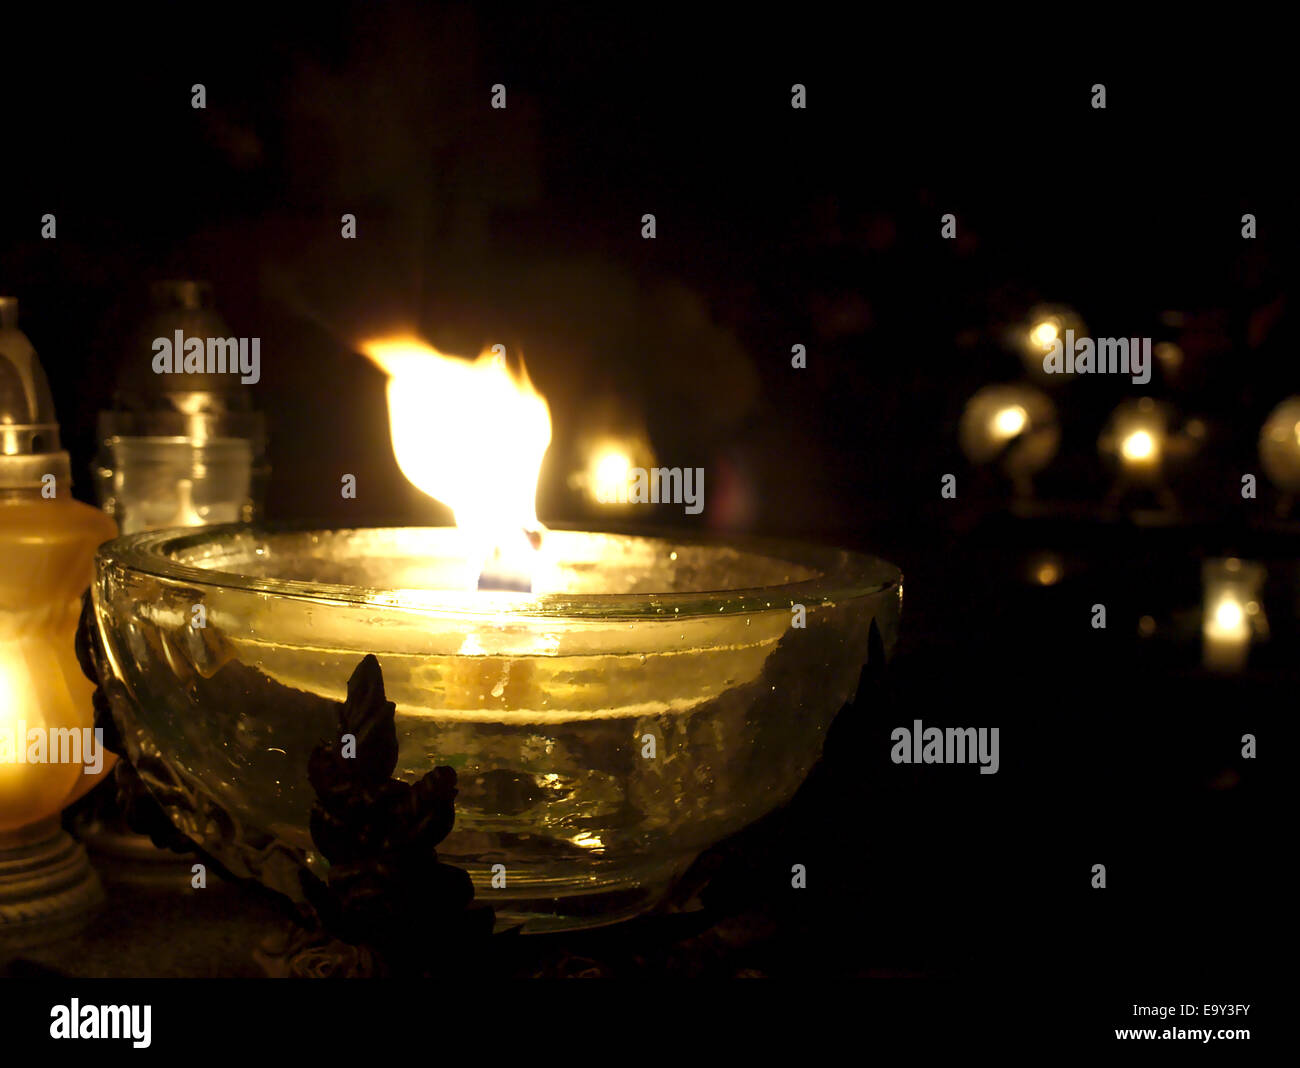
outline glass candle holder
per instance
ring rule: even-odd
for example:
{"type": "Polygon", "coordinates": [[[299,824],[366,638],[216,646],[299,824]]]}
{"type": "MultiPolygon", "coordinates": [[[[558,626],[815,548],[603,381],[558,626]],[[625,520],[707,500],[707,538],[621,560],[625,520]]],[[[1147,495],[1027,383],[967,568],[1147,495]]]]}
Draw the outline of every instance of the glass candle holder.
{"type": "Polygon", "coordinates": [[[1042,390],[1026,383],[983,386],[966,404],[959,426],[959,440],[964,453],[974,463],[982,466],[996,463],[1012,483],[1017,494],[1023,497],[1032,496],[1032,477],[1051,462],[1059,446],[1060,432],[1054,404],[1042,390]]]}
{"type": "Polygon", "coordinates": [[[237,348],[228,326],[213,307],[211,286],[203,282],[180,280],[154,284],[151,313],[127,343],[112,409],[102,412],[99,419],[100,450],[96,470],[98,499],[125,534],[166,527],[248,522],[259,518],[267,474],[265,421],[250,400],[249,388],[238,375],[213,371],[160,371],[153,362],[157,343],[187,337],[210,344],[223,341],[223,353],[237,348]]]}
{"type": "Polygon", "coordinates": [[[787,543],[715,542],[550,530],[541,545],[546,594],[465,590],[462,577],[477,568],[456,528],[301,530],[218,527],[190,533],[161,531],[118,539],[100,553],[94,605],[109,671],[104,685],[127,751],[176,825],[233,870],[298,899],[301,868],[323,870],[309,830],[313,795],[306,772],[313,747],[337,734],[337,709],[359,660],[373,652],[396,710],[400,777],[412,782],[444,763],[460,776],[454,830],[438,848],[440,857],[467,870],[501,920],[537,931],[611,923],[653,907],[702,850],[790,799],[817,758],[830,721],[856,690],[875,623],[886,651],[896,642],[902,578],[892,565],[851,553],[787,543]],[[494,883],[493,866],[504,865],[505,885],[494,883]]]}
{"type": "Polygon", "coordinates": [[[1202,567],[1202,582],[1204,594],[1202,631],[1204,665],[1211,670],[1221,672],[1237,672],[1245,667],[1253,637],[1265,631],[1267,625],[1260,598],[1266,571],[1261,564],[1243,561],[1235,558],[1205,560],[1202,567]]]}
{"type": "Polygon", "coordinates": [[[1056,304],[1040,304],[1031,309],[1025,319],[1010,328],[1006,338],[1007,345],[1020,356],[1027,372],[1034,381],[1047,385],[1055,385],[1074,376],[1065,374],[1048,374],[1044,368],[1044,359],[1052,350],[1054,345],[1065,340],[1068,331],[1077,337],[1086,335],[1087,328],[1078,314],[1067,306],[1056,304]]]}
{"type": "Polygon", "coordinates": [[[1098,453],[1115,467],[1116,477],[1107,498],[1107,505],[1113,507],[1132,501],[1154,501],[1164,513],[1173,514],[1178,510],[1178,503],[1168,483],[1169,470],[1188,461],[1200,448],[1205,436],[1205,426],[1199,418],[1182,421],[1171,404],[1145,396],[1120,402],[1098,438],[1098,453]]]}
{"type": "Polygon", "coordinates": [[[1292,396],[1279,403],[1270,413],[1261,429],[1258,446],[1261,463],[1270,481],[1283,492],[1277,507],[1279,515],[1286,516],[1292,509],[1296,494],[1300,492],[1300,396],[1292,396]]]}
{"type": "Polygon", "coordinates": [[[99,497],[105,511],[116,520],[123,534],[169,527],[188,527],[252,521],[259,517],[264,474],[257,465],[254,439],[250,436],[209,436],[210,431],[229,431],[235,421],[232,416],[204,420],[204,433],[168,434],[163,431],[180,429],[186,418],[158,413],[149,416],[101,417],[101,463],[97,470],[99,497]],[[114,432],[122,429],[159,431],[153,434],[114,432]]]}
{"type": "Polygon", "coordinates": [[[93,734],[92,688],[81,673],[73,648],[82,593],[89,584],[95,547],[116,535],[114,523],[100,511],[72,499],[69,456],[59,448],[59,433],[47,381],[29,341],[16,326],[17,304],[12,298],[0,298],[0,950],[12,950],[66,934],[83,924],[103,896],[83,849],[60,828],[59,812],[95,784],[112,763],[93,734]]]}

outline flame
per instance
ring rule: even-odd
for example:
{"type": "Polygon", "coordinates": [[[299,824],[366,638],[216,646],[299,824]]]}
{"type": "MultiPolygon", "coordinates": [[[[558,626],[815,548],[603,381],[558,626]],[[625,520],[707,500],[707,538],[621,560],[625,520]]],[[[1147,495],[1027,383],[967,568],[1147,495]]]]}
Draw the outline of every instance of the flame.
{"type": "Polygon", "coordinates": [[[1218,629],[1225,631],[1235,631],[1242,628],[1245,621],[1245,613],[1240,603],[1230,597],[1225,597],[1217,606],[1214,613],[1214,621],[1218,629]]]}
{"type": "Polygon", "coordinates": [[[459,526],[485,560],[494,553],[517,562],[529,535],[545,530],[535,512],[535,497],[541,465],[551,439],[551,423],[547,401],[536,391],[522,365],[515,374],[499,354],[487,350],[473,361],[441,353],[413,336],[365,341],[359,349],[388,375],[387,395],[393,450],[402,474],[420,490],[450,507],[459,526]]]}
{"type": "Polygon", "coordinates": [[[629,506],[628,494],[635,468],[651,469],[655,464],[654,453],[644,428],[619,430],[588,432],[579,439],[580,468],[569,475],[568,482],[570,487],[582,493],[592,503],[605,509],[623,509],[629,506]]]}
{"type": "Polygon", "coordinates": [[[599,501],[616,500],[620,490],[626,490],[633,464],[627,453],[615,447],[595,458],[592,465],[593,469],[594,493],[599,501]]]}
{"type": "Polygon", "coordinates": [[[1011,405],[1002,409],[995,414],[993,421],[993,430],[996,437],[1000,439],[1009,439],[1018,435],[1025,427],[1028,421],[1028,414],[1021,405],[1011,405]]]}
{"type": "Polygon", "coordinates": [[[1155,458],[1157,451],[1156,440],[1150,431],[1142,429],[1133,431],[1124,438],[1121,444],[1121,453],[1126,460],[1137,462],[1151,461],[1155,458]]]}
{"type": "Polygon", "coordinates": [[[1030,344],[1041,349],[1045,352],[1051,349],[1053,344],[1059,337],[1059,325],[1055,320],[1045,319],[1034,326],[1029,333],[1030,344]]]}

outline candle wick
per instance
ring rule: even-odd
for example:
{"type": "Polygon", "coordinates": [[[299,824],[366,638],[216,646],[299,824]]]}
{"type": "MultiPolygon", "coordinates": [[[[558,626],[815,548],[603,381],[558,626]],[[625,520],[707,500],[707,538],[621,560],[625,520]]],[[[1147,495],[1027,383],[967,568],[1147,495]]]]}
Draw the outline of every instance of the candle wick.
{"type": "MultiPolygon", "coordinates": [[[[498,544],[482,567],[477,584],[478,590],[498,590],[520,592],[533,592],[532,564],[520,558],[517,552],[508,556],[498,544]]],[[[533,551],[540,551],[542,537],[541,532],[520,528],[533,551]]]]}

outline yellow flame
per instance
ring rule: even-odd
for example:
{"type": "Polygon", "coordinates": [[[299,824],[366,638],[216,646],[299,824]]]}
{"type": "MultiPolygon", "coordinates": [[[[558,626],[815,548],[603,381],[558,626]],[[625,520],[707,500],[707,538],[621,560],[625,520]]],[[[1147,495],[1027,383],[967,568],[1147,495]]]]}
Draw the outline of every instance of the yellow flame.
{"type": "Polygon", "coordinates": [[[0,640],[0,830],[10,830],[34,821],[58,810],[58,800],[71,786],[71,773],[58,766],[28,763],[20,752],[28,748],[28,731],[46,729],[47,721],[33,688],[30,668],[26,661],[21,643],[0,640]]]}
{"type": "Polygon", "coordinates": [[[1059,326],[1054,320],[1043,320],[1035,325],[1030,331],[1029,335],[1031,344],[1045,351],[1050,349],[1059,336],[1059,326]]]}
{"type": "Polygon", "coordinates": [[[630,456],[619,450],[610,450],[597,457],[593,464],[593,478],[597,499],[602,501],[617,500],[620,489],[626,489],[632,466],[630,456]]]}
{"type": "Polygon", "coordinates": [[[457,523],[484,550],[516,545],[522,532],[544,529],[536,516],[535,499],[540,468],[551,439],[551,420],[545,399],[536,391],[522,366],[513,373],[502,357],[488,350],[472,361],[441,353],[414,336],[365,341],[360,350],[388,375],[387,395],[393,451],[403,475],[416,487],[450,507],[457,523]]]}
{"type": "Polygon", "coordinates": [[[606,509],[622,509],[628,506],[628,491],[636,468],[651,469],[655,463],[654,452],[643,429],[629,429],[618,431],[589,431],[579,440],[579,466],[568,478],[569,486],[584,495],[590,503],[606,509]]]}
{"type": "Polygon", "coordinates": [[[1059,567],[1055,562],[1047,561],[1039,565],[1036,572],[1036,578],[1039,584],[1045,586],[1053,585],[1061,578],[1061,572],[1059,567]]]}
{"type": "Polygon", "coordinates": [[[1121,442],[1121,453],[1126,460],[1140,462],[1154,459],[1157,449],[1156,442],[1152,433],[1146,430],[1138,430],[1128,434],[1121,442]]]}
{"type": "Polygon", "coordinates": [[[1028,414],[1021,405],[1012,405],[999,410],[995,415],[993,421],[993,430],[996,437],[1003,439],[1009,439],[1019,434],[1024,428],[1028,421],[1028,414]]]}
{"type": "Polygon", "coordinates": [[[4,641],[0,646],[0,730],[12,730],[16,723],[27,718],[35,719],[39,710],[34,707],[26,683],[26,670],[17,656],[9,652],[10,643],[4,641]]]}
{"type": "Polygon", "coordinates": [[[1225,631],[1234,631],[1242,628],[1245,618],[1242,606],[1236,600],[1229,598],[1224,598],[1217,606],[1214,613],[1214,620],[1218,628],[1225,631]]]}

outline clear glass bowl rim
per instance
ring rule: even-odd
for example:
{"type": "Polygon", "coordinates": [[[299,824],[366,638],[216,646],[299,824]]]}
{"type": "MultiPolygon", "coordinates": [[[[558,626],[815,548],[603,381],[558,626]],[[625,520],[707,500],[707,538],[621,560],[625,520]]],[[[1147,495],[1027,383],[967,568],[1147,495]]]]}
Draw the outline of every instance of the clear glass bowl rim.
{"type": "Polygon", "coordinates": [[[577,534],[588,533],[698,547],[730,548],[772,558],[816,571],[814,577],[777,585],[731,589],[625,594],[488,594],[467,592],[434,606],[395,604],[396,589],[242,575],[178,562],[171,553],[229,535],[264,536],[422,530],[445,532],[453,527],[327,527],[308,522],[287,523],[231,524],[153,530],[122,536],[100,546],[96,555],[96,576],[111,568],[207,588],[305,600],[327,604],[364,606],[442,616],[499,617],[504,607],[511,617],[562,619],[638,619],[661,621],[669,610],[675,618],[788,610],[792,604],[821,605],[900,594],[903,576],[896,566],[876,556],[799,541],[740,534],[685,533],[667,529],[589,531],[553,523],[549,529],[577,534]]]}

